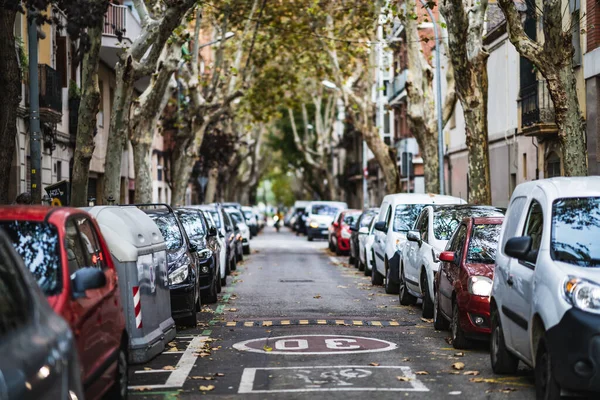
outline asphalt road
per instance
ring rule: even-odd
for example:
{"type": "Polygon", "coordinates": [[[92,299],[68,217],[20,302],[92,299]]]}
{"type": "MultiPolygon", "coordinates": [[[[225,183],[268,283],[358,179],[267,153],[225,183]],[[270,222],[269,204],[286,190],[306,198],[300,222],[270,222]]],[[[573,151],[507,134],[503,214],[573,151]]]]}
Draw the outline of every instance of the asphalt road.
{"type": "Polygon", "coordinates": [[[399,305],[397,296],[385,294],[383,287],[371,287],[370,279],[347,263],[347,257],[337,257],[328,251],[326,241],[309,242],[283,228],[279,234],[269,227],[251,242],[252,252],[231,276],[216,305],[204,306],[197,329],[180,329],[170,349],[145,365],[130,367],[130,399],[195,399],[207,396],[252,399],[334,399],[362,398],[366,397],[434,399],[458,398],[475,399],[531,399],[535,397],[532,372],[522,367],[517,376],[497,376],[492,373],[486,343],[467,351],[457,351],[448,344],[449,333],[435,331],[431,322],[421,319],[420,306],[404,307],[399,305]]]}

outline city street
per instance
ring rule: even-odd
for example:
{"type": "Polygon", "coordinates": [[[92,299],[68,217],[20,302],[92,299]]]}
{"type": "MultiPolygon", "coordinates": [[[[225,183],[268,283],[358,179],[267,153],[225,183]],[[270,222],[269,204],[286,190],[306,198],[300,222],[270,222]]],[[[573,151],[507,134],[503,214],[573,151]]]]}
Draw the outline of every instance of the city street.
{"type": "Polygon", "coordinates": [[[362,398],[375,395],[379,398],[414,398],[425,399],[461,397],[467,399],[523,399],[535,397],[532,371],[521,367],[518,376],[502,377],[491,372],[487,342],[467,352],[455,350],[449,342],[449,332],[435,332],[432,322],[421,318],[420,304],[415,307],[400,307],[397,295],[386,295],[382,287],[372,287],[369,278],[349,264],[346,256],[338,257],[328,251],[326,240],[308,242],[304,236],[298,237],[284,227],[279,234],[270,226],[252,241],[252,253],[234,272],[215,305],[203,307],[197,329],[178,329],[176,340],[170,343],[171,348],[147,364],[129,366],[130,399],[194,399],[209,395],[230,398],[362,398]]]}

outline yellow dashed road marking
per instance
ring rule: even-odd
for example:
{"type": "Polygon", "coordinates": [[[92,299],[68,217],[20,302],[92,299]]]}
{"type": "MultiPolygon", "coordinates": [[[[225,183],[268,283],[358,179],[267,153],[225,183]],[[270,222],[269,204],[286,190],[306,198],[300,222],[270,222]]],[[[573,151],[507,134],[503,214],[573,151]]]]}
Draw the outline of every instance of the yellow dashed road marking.
{"type": "Polygon", "coordinates": [[[244,323],[244,326],[249,327],[250,327],[254,326],[254,322],[248,321],[244,323]]]}
{"type": "Polygon", "coordinates": [[[317,324],[324,325],[322,324],[327,324],[327,321],[325,320],[317,320],[317,324]]]}
{"type": "Polygon", "coordinates": [[[290,325],[290,321],[288,320],[283,320],[279,323],[282,325],[290,325]]]}
{"type": "Polygon", "coordinates": [[[301,325],[308,325],[309,323],[309,321],[307,320],[300,320],[299,323],[301,325]]]}
{"type": "Polygon", "coordinates": [[[262,324],[262,326],[272,326],[272,321],[263,321],[262,324]]]}
{"type": "Polygon", "coordinates": [[[358,326],[364,325],[363,324],[363,322],[361,321],[353,321],[353,325],[358,326]]]}
{"type": "Polygon", "coordinates": [[[334,322],[338,325],[343,325],[345,324],[344,320],[337,320],[334,322]]]}
{"type": "Polygon", "coordinates": [[[399,323],[395,321],[390,321],[389,324],[391,326],[399,326],[399,323]]]}
{"type": "Polygon", "coordinates": [[[238,322],[232,321],[234,322],[228,322],[227,321],[226,326],[231,327],[235,327],[237,323],[238,322]]]}
{"type": "Polygon", "coordinates": [[[371,325],[376,326],[382,326],[381,322],[379,321],[371,321],[371,325]]]}

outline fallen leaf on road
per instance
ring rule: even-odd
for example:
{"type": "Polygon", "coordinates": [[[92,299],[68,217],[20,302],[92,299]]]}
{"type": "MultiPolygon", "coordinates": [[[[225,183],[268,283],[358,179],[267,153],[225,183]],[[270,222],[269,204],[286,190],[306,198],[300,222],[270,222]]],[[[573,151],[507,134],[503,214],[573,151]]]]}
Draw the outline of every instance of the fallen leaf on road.
{"type": "Polygon", "coordinates": [[[398,376],[396,377],[398,381],[406,382],[411,381],[411,378],[410,378],[403,376],[398,376]]]}
{"type": "Polygon", "coordinates": [[[200,386],[199,389],[201,391],[210,391],[214,390],[215,386],[213,385],[210,385],[206,386],[200,386]]]}
{"type": "Polygon", "coordinates": [[[381,364],[373,362],[372,362],[368,365],[373,366],[378,366],[381,364]]]}
{"type": "Polygon", "coordinates": [[[404,357],[403,362],[409,362],[410,360],[410,358],[405,358],[404,357]]]}
{"type": "Polygon", "coordinates": [[[428,375],[430,374],[426,371],[418,371],[414,373],[417,375],[428,375]]]}
{"type": "Polygon", "coordinates": [[[211,353],[206,352],[202,352],[200,353],[196,353],[196,356],[198,356],[202,358],[207,357],[211,355],[211,353]]]}
{"type": "Polygon", "coordinates": [[[167,352],[179,351],[177,347],[172,347],[168,349],[167,352]]]}
{"type": "Polygon", "coordinates": [[[144,370],[148,371],[153,369],[149,367],[144,367],[144,370]]]}
{"type": "Polygon", "coordinates": [[[161,369],[166,370],[175,370],[175,367],[168,365],[166,366],[165,366],[161,369]]]}
{"type": "Polygon", "coordinates": [[[464,352],[458,352],[453,355],[456,357],[464,357],[464,352]]]}
{"type": "Polygon", "coordinates": [[[223,373],[216,373],[215,375],[219,377],[222,377],[226,375],[223,373]]]}
{"type": "Polygon", "coordinates": [[[448,371],[449,374],[458,375],[461,373],[458,371],[448,371]]]}
{"type": "Polygon", "coordinates": [[[446,343],[451,344],[452,344],[452,338],[450,337],[446,337],[445,339],[446,343]]]}
{"type": "Polygon", "coordinates": [[[469,381],[475,383],[496,383],[498,382],[493,379],[489,378],[470,378],[469,381]]]}
{"type": "Polygon", "coordinates": [[[461,362],[457,362],[453,364],[452,363],[452,368],[456,370],[463,370],[465,368],[465,364],[461,362]]]}
{"type": "Polygon", "coordinates": [[[429,323],[433,323],[433,319],[429,319],[422,317],[421,316],[421,320],[424,322],[429,323]]]}
{"type": "Polygon", "coordinates": [[[462,374],[464,375],[468,375],[475,376],[479,375],[479,371],[466,371],[462,374]]]}
{"type": "Polygon", "coordinates": [[[313,298],[318,299],[322,297],[321,295],[317,295],[313,296],[313,298]]]}
{"type": "Polygon", "coordinates": [[[231,312],[235,312],[238,310],[235,308],[231,308],[227,310],[231,312]]]}
{"type": "Polygon", "coordinates": [[[264,351],[268,352],[272,351],[272,348],[266,345],[263,347],[264,351]]]}

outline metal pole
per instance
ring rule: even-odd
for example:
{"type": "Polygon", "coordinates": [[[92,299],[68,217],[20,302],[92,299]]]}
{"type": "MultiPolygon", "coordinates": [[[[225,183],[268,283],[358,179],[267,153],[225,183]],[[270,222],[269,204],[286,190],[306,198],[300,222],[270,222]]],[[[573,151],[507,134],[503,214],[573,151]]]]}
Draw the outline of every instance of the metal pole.
{"type": "Polygon", "coordinates": [[[436,80],[437,114],[438,136],[438,147],[439,169],[439,180],[440,194],[444,195],[444,169],[443,146],[443,126],[441,86],[441,75],[440,52],[440,37],[439,39],[437,24],[431,11],[424,0],[419,0],[427,12],[433,24],[434,35],[436,46],[435,44],[436,64],[436,80]]]}
{"type": "Polygon", "coordinates": [[[369,198],[368,194],[367,175],[368,168],[367,157],[367,146],[365,141],[363,139],[362,146],[362,179],[363,201],[363,208],[366,209],[369,207],[369,198]]]}
{"type": "Polygon", "coordinates": [[[35,19],[36,11],[29,8],[28,23],[28,40],[29,62],[29,95],[30,121],[29,125],[30,131],[30,166],[31,170],[30,189],[33,204],[41,204],[41,133],[39,108],[38,45],[37,25],[35,19]]]}

